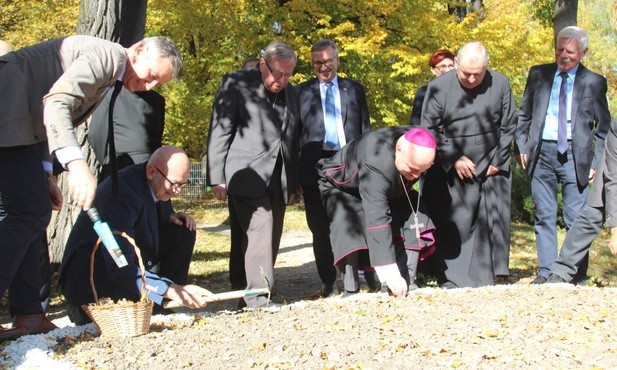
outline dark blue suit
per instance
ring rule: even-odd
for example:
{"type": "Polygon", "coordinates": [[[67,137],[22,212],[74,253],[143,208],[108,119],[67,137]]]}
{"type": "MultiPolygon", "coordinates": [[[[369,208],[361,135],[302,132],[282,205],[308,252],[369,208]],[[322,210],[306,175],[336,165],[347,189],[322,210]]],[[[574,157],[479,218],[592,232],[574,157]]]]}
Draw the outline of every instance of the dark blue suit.
{"type": "MultiPolygon", "coordinates": [[[[183,237],[190,240],[177,240],[176,235],[186,235],[180,231],[185,226],[169,225],[159,228],[160,221],[169,220],[169,214],[158,210],[146,178],[145,171],[146,164],[142,163],[125,168],[119,172],[117,197],[112,196],[110,177],[103,181],[97,189],[94,206],[98,209],[102,220],[108,223],[111,229],[123,232],[133,238],[140,249],[145,268],[151,270],[160,263],[160,268],[157,274],[146,270],[146,286],[148,291],[148,298],[158,304],[162,303],[164,294],[172,282],[182,285],[186,283],[189,265],[195,238],[195,232],[183,237]]],[[[95,301],[89,283],[90,269],[90,256],[92,248],[98,238],[86,213],[81,212],[72,230],[66,245],[61,268],[60,284],[66,299],[72,305],[78,306],[95,301]]],[[[129,264],[122,268],[118,268],[108,252],[101,246],[96,254],[94,280],[99,297],[109,297],[115,300],[123,298],[135,300],[139,298],[141,271],[138,267],[134,249],[126,239],[115,236],[129,264]]]]}
{"type": "MultiPolygon", "coordinates": [[[[313,235],[313,248],[319,276],[324,284],[333,284],[336,278],[332,248],[329,236],[330,232],[328,217],[322,203],[317,183],[318,177],[316,165],[320,159],[329,157],[335,152],[322,150],[325,136],[324,114],[322,104],[319,79],[314,78],[297,86],[300,103],[300,115],[303,126],[300,142],[301,152],[299,170],[299,182],[302,187],[306,213],[307,223],[313,235]]],[[[339,88],[342,120],[346,142],[350,141],[370,130],[370,123],[368,107],[365,91],[363,85],[348,79],[337,77],[339,88]]]]}

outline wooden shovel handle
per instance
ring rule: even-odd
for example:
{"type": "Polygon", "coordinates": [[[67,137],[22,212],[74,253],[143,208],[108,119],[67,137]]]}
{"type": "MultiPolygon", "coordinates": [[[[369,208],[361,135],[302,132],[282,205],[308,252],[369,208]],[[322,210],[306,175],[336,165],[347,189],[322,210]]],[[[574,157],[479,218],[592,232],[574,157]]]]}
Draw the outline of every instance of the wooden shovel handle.
{"type": "MultiPolygon", "coordinates": [[[[227,300],[234,299],[263,294],[267,294],[270,292],[268,288],[255,288],[257,289],[240,290],[225,292],[223,293],[213,294],[213,296],[209,296],[205,297],[208,302],[214,302],[227,300]]],[[[162,303],[164,308],[175,308],[184,307],[183,305],[177,302],[173,301],[166,301],[162,303]]]]}

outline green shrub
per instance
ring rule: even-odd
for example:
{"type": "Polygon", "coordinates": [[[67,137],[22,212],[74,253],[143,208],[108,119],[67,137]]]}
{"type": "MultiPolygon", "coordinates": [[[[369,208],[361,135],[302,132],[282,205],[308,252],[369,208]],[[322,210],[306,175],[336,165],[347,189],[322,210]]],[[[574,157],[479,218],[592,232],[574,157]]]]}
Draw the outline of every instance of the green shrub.
{"type": "Polygon", "coordinates": [[[512,187],[511,214],[512,222],[520,222],[529,224],[533,223],[535,211],[535,206],[531,197],[530,179],[524,170],[513,161],[512,166],[512,187]]]}

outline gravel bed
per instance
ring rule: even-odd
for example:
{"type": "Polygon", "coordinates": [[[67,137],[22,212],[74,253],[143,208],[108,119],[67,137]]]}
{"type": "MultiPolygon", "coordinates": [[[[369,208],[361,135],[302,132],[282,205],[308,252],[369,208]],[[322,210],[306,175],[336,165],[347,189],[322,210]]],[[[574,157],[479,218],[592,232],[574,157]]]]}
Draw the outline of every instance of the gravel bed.
{"type": "MultiPolygon", "coordinates": [[[[273,301],[286,303],[280,307],[234,312],[235,302],[208,306],[208,310],[197,312],[182,311],[173,315],[153,317],[151,332],[141,337],[111,340],[100,337],[93,325],[78,327],[66,326],[46,335],[27,336],[1,346],[0,369],[163,369],[355,369],[428,368],[480,369],[531,368],[535,369],[572,368],[617,369],[617,288],[576,287],[565,284],[533,286],[523,283],[482,288],[445,290],[430,288],[418,289],[405,298],[394,298],[381,293],[362,293],[344,299],[341,295],[321,300],[314,295],[320,288],[306,235],[289,235],[285,237],[275,272],[276,287],[273,301]]],[[[225,291],[227,283],[225,277],[213,281],[212,291],[225,291]]]]}

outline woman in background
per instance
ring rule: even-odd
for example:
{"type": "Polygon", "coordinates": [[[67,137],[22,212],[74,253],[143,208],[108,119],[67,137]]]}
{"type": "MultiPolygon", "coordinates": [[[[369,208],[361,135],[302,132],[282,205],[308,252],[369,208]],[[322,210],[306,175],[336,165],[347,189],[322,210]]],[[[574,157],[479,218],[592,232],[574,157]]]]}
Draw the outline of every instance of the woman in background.
{"type": "MultiPolygon", "coordinates": [[[[428,63],[433,74],[438,77],[454,68],[455,56],[451,51],[445,49],[441,49],[434,52],[431,56],[428,63]]],[[[410,123],[412,125],[420,125],[421,116],[423,103],[427,88],[427,84],[418,89],[415,95],[410,123]]]]}

